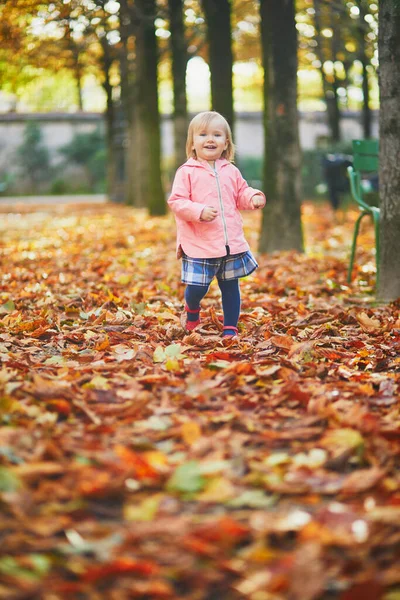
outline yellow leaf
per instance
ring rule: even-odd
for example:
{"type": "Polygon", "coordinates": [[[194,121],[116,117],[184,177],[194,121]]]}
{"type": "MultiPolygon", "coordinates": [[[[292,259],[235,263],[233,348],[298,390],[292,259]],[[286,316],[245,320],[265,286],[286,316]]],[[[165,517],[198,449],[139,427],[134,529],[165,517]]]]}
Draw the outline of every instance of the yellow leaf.
{"type": "Polygon", "coordinates": [[[161,501],[163,497],[161,494],[157,494],[145,499],[139,504],[129,505],[125,506],[123,511],[124,517],[128,521],[152,521],[156,515],[161,501]]]}
{"type": "Polygon", "coordinates": [[[175,372],[180,370],[180,368],[181,368],[178,360],[171,358],[170,358],[166,361],[165,366],[166,370],[169,371],[175,372]]]}
{"type": "Polygon", "coordinates": [[[108,348],[109,348],[110,345],[108,336],[106,335],[104,339],[95,346],[95,350],[98,351],[104,350],[108,348]]]}
{"type": "Polygon", "coordinates": [[[165,470],[168,465],[168,460],[166,455],[161,452],[157,451],[149,451],[143,453],[143,456],[149,465],[160,472],[165,470]]]}
{"type": "Polygon", "coordinates": [[[196,497],[197,499],[204,502],[224,502],[231,499],[236,495],[236,491],[234,487],[231,482],[227,479],[223,477],[219,477],[211,480],[207,485],[206,490],[196,497]]]}
{"type": "Polygon", "coordinates": [[[197,441],[201,436],[201,430],[199,425],[194,421],[188,421],[183,423],[181,429],[182,438],[186,444],[191,445],[197,441]]]}

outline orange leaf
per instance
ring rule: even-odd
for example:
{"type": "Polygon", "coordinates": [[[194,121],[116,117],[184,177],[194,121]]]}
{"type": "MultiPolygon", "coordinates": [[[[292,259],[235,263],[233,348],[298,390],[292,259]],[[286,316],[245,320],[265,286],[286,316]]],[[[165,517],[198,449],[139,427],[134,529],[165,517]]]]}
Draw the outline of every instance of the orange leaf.
{"type": "Polygon", "coordinates": [[[135,477],[140,480],[147,479],[157,478],[159,475],[158,471],[141,455],[121,445],[117,445],[114,449],[115,454],[122,460],[125,465],[134,469],[135,473],[135,477]]]}
{"type": "Polygon", "coordinates": [[[121,558],[100,566],[91,567],[83,574],[82,579],[87,582],[94,582],[114,575],[129,574],[131,573],[147,577],[159,574],[159,568],[157,564],[149,561],[141,561],[129,558],[121,558]]]}
{"type": "Polygon", "coordinates": [[[293,340],[291,337],[282,335],[274,335],[269,338],[269,340],[272,344],[278,348],[289,350],[291,348],[293,344],[293,340]]]}

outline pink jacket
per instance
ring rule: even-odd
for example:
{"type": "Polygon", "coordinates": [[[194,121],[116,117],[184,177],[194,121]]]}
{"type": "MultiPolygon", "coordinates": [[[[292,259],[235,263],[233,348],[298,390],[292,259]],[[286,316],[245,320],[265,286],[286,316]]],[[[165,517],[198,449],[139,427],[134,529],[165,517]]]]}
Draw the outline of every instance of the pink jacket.
{"type": "Polygon", "coordinates": [[[254,195],[263,193],[249,186],[236,166],[224,159],[217,159],[216,164],[216,172],[210,167],[192,157],[177,170],[168,204],[175,215],[177,227],[177,255],[179,259],[182,255],[182,251],[192,258],[217,258],[227,255],[227,245],[232,255],[249,250],[249,246],[244,236],[242,219],[239,210],[254,210],[251,199],[254,195]],[[219,214],[212,222],[200,221],[201,212],[207,206],[211,206],[217,209],[219,214]]]}

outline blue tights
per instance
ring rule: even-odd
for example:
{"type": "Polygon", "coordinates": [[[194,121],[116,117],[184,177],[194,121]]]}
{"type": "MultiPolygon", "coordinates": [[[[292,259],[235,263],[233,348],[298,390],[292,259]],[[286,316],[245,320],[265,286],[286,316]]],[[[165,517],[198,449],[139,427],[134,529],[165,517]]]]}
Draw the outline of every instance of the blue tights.
{"type": "MultiPolygon", "coordinates": [[[[238,279],[229,280],[225,281],[218,279],[218,284],[221,291],[223,312],[224,316],[224,327],[232,327],[236,329],[240,313],[240,292],[238,279]]],[[[200,302],[208,292],[209,286],[187,285],[185,292],[185,300],[187,305],[190,310],[196,310],[200,308],[200,302]]],[[[188,321],[196,321],[199,315],[188,313],[188,321]]],[[[231,331],[226,329],[224,333],[228,334],[236,332],[233,330],[231,331]]]]}

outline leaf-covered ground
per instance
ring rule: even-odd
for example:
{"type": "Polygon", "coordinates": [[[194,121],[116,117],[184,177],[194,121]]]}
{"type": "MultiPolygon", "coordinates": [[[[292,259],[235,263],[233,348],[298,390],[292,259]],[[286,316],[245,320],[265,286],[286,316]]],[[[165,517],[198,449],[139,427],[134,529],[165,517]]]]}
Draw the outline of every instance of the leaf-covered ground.
{"type": "MultiPolygon", "coordinates": [[[[372,228],[366,223],[361,237],[354,283],[347,287],[346,272],[352,228],[356,214],[352,209],[335,220],[327,206],[304,206],[307,253],[259,256],[260,269],[241,284],[243,301],[239,340],[222,344],[219,291],[215,284],[203,304],[201,329],[185,337],[179,323],[183,294],[175,252],[175,227],[172,217],[149,219],[144,212],[120,206],[73,206],[33,208],[0,214],[1,295],[0,300],[0,599],[61,599],[320,600],[400,600],[400,416],[399,412],[400,328],[399,307],[373,304],[374,274],[372,228]]],[[[251,213],[245,216],[249,241],[256,250],[259,224],[251,213]]]]}

